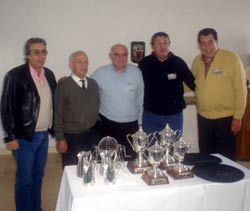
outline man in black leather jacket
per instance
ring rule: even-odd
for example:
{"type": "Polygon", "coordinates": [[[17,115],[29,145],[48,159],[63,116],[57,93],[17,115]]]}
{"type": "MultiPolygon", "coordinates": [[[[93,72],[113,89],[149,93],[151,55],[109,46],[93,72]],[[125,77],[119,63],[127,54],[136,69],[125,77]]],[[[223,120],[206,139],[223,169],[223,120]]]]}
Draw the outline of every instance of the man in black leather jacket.
{"type": "Polygon", "coordinates": [[[53,97],[56,86],[56,81],[53,72],[43,66],[45,62],[47,53],[46,46],[46,41],[40,38],[30,38],[25,45],[25,54],[27,63],[13,69],[8,72],[5,77],[1,102],[1,114],[2,124],[6,135],[4,139],[6,144],[7,149],[12,150],[17,164],[17,168],[15,190],[16,211],[41,211],[41,189],[48,148],[48,129],[52,128],[53,118],[53,97]]]}

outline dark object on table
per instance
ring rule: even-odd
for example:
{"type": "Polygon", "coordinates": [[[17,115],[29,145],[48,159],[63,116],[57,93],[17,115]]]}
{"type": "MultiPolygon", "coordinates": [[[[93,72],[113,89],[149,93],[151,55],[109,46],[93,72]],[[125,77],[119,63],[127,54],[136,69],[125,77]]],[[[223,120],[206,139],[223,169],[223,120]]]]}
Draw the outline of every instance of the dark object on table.
{"type": "Polygon", "coordinates": [[[206,180],[214,182],[229,183],[238,181],[244,178],[244,172],[243,172],[239,169],[235,168],[235,167],[223,164],[216,164],[218,165],[202,166],[195,166],[192,170],[193,172],[196,176],[206,180]]]}
{"type": "Polygon", "coordinates": [[[203,166],[214,165],[221,163],[222,161],[221,159],[215,156],[207,154],[193,153],[187,153],[185,156],[183,163],[185,165],[203,166]]]}

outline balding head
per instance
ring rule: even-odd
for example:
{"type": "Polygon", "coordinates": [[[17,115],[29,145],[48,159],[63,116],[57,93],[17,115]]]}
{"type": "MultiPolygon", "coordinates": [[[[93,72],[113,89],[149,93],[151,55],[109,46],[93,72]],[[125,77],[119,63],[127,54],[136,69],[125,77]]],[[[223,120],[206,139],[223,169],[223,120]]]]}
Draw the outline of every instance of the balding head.
{"type": "Polygon", "coordinates": [[[87,54],[83,51],[76,51],[71,54],[69,58],[69,66],[72,71],[73,74],[82,79],[83,78],[84,78],[88,70],[88,59],[87,54]]]}
{"type": "Polygon", "coordinates": [[[109,55],[112,62],[115,68],[118,72],[121,72],[125,70],[127,63],[128,51],[126,46],[122,44],[116,44],[112,46],[110,50],[110,54],[109,55]]]}
{"type": "Polygon", "coordinates": [[[88,60],[88,58],[87,54],[83,51],[79,50],[80,51],[76,51],[71,54],[69,58],[69,63],[71,63],[77,56],[82,55],[86,57],[88,60]]]}
{"type": "Polygon", "coordinates": [[[121,49],[127,52],[128,53],[127,47],[124,45],[119,43],[114,45],[110,48],[110,52],[111,54],[118,49],[119,51],[121,49]]]}

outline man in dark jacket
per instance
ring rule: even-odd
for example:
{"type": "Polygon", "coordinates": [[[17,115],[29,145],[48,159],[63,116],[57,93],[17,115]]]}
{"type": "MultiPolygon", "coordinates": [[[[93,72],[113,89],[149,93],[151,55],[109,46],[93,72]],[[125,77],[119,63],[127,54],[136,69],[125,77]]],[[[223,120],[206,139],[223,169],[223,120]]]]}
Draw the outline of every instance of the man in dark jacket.
{"type": "Polygon", "coordinates": [[[194,90],[195,86],[194,81],[194,77],[184,60],[170,52],[170,40],[168,35],[164,32],[157,32],[151,37],[152,54],[146,57],[140,61],[139,66],[142,72],[145,86],[144,93],[144,108],[142,124],[145,132],[150,133],[156,131],[161,131],[165,126],[167,122],[173,130],[178,130],[177,129],[182,131],[183,125],[183,110],[186,106],[183,96],[184,92],[183,85],[183,81],[190,89],[194,90]]]}
{"type": "Polygon", "coordinates": [[[47,53],[46,46],[46,41],[40,38],[30,38],[25,45],[25,54],[27,63],[13,69],[8,72],[5,77],[1,102],[1,112],[2,124],[6,134],[5,141],[7,149],[12,150],[15,158],[17,166],[15,190],[16,211],[41,211],[41,189],[48,149],[48,129],[52,128],[53,110],[53,96],[56,86],[56,81],[53,72],[43,66],[45,62],[47,53]]]}

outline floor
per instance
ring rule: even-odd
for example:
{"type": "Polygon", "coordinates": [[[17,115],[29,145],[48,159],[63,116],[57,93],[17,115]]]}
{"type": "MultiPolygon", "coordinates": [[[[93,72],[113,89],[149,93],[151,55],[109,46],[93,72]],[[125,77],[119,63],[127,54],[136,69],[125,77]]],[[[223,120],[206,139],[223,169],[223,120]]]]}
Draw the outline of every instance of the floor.
{"type": "MultiPolygon", "coordinates": [[[[44,211],[54,211],[56,204],[57,196],[59,188],[61,176],[62,174],[61,159],[60,155],[56,153],[49,153],[47,162],[45,175],[43,183],[42,202],[44,211]]],[[[14,194],[15,172],[15,162],[12,155],[0,155],[0,211],[15,211],[14,200],[14,194]]]]}
{"type": "MultiPolygon", "coordinates": [[[[43,190],[42,194],[43,206],[44,211],[54,211],[55,209],[56,203],[62,172],[60,155],[56,153],[49,153],[46,167],[46,171],[43,183],[43,190]]],[[[12,155],[0,155],[0,211],[15,211],[14,200],[14,192],[15,170],[15,162],[12,155]]],[[[238,162],[246,167],[250,169],[250,162],[238,162]]]]}

